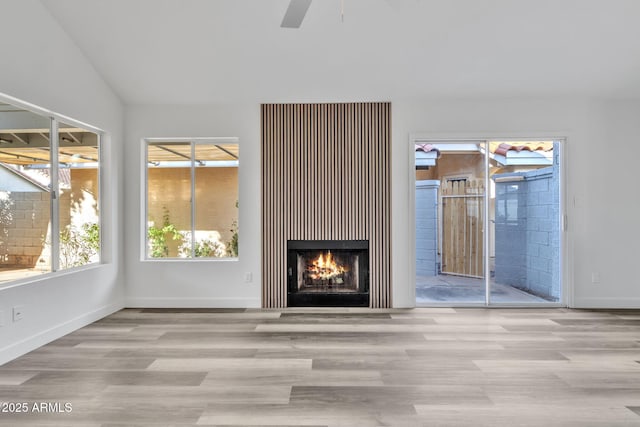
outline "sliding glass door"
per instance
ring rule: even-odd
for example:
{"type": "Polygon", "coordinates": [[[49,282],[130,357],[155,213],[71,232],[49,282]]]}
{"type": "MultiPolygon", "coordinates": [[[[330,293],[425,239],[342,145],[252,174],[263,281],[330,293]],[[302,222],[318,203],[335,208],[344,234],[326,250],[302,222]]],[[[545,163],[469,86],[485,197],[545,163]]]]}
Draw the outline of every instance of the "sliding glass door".
{"type": "Polygon", "coordinates": [[[490,142],[490,150],[493,154],[491,182],[492,194],[490,201],[490,242],[491,252],[490,301],[496,303],[557,303],[561,301],[561,251],[560,154],[561,144],[557,141],[521,141],[517,142],[490,142]]]}
{"type": "Polygon", "coordinates": [[[484,233],[486,179],[485,156],[482,150],[483,142],[471,142],[424,144],[416,145],[416,187],[415,194],[416,216],[416,298],[419,303],[439,302],[472,303],[484,303],[486,299],[484,233]]]}
{"type": "Polygon", "coordinates": [[[519,305],[557,303],[561,301],[560,166],[560,141],[428,141],[414,142],[415,180],[415,229],[416,305],[475,305],[504,304],[519,305]]]}

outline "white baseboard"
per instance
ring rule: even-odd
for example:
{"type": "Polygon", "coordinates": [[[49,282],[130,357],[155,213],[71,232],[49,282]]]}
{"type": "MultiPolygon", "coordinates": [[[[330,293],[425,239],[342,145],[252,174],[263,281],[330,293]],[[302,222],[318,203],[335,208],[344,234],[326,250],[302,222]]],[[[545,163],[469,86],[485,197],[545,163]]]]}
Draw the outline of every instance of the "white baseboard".
{"type": "Polygon", "coordinates": [[[239,298],[235,297],[233,298],[127,298],[125,306],[129,308],[261,308],[261,300],[258,298],[239,298]]]}
{"type": "Polygon", "coordinates": [[[123,308],[122,303],[112,304],[82,315],[60,324],[56,325],[36,334],[9,345],[0,349],[0,365],[12,360],[51,342],[65,335],[90,324],[111,314],[123,308]]]}
{"type": "Polygon", "coordinates": [[[596,297],[590,298],[578,297],[574,297],[571,308],[582,308],[589,309],[587,308],[600,309],[640,309],[640,298],[634,297],[629,298],[609,297],[596,297]]]}

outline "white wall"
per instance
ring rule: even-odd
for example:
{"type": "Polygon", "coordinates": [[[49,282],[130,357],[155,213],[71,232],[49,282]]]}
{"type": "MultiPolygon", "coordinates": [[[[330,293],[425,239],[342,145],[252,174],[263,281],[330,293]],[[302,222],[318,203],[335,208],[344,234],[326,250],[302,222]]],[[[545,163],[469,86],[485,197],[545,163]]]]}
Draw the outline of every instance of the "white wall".
{"type": "MultiPolygon", "coordinates": [[[[126,233],[127,303],[131,306],[260,306],[260,205],[259,100],[251,105],[172,107],[132,107],[127,110],[126,203],[128,219],[126,233]],[[241,250],[240,262],[141,262],[141,193],[141,138],[162,136],[239,136],[241,145],[240,191],[241,250]],[[245,270],[253,273],[254,283],[249,285],[242,283],[245,270]]],[[[640,289],[634,276],[633,249],[638,253],[638,224],[632,219],[640,216],[638,202],[631,177],[624,177],[625,171],[632,171],[639,148],[632,143],[640,128],[634,121],[640,107],[640,102],[601,102],[560,98],[554,99],[414,100],[392,100],[393,132],[393,224],[392,228],[393,272],[393,302],[396,307],[414,306],[411,271],[413,235],[408,224],[410,206],[409,136],[413,133],[442,137],[562,136],[567,138],[567,212],[569,216],[567,282],[576,289],[569,289],[569,303],[578,307],[640,307],[640,289]],[[601,284],[591,284],[592,271],[600,272],[601,284]],[[636,156],[626,156],[634,150],[636,156]]]]}
{"type": "Polygon", "coordinates": [[[126,109],[125,204],[126,208],[125,245],[127,287],[127,307],[260,307],[261,245],[260,230],[260,105],[256,103],[252,105],[199,106],[131,106],[126,109]],[[239,260],[143,261],[144,221],[142,209],[144,200],[142,156],[144,144],[141,139],[151,137],[239,137],[239,260]],[[245,272],[252,273],[253,283],[245,283],[245,272]]]}
{"type": "Polygon", "coordinates": [[[589,114],[589,128],[593,132],[587,152],[575,153],[578,147],[572,151],[572,159],[577,153],[582,161],[579,178],[585,183],[576,202],[576,210],[584,213],[584,220],[575,231],[575,262],[574,267],[575,289],[574,302],[576,307],[640,307],[640,281],[638,274],[638,267],[640,252],[640,191],[638,175],[638,161],[640,157],[640,119],[640,101],[606,101],[593,106],[589,114]],[[600,273],[600,283],[592,283],[592,272],[600,273]]]}
{"type": "MultiPolygon", "coordinates": [[[[127,215],[126,234],[127,303],[131,306],[260,306],[260,199],[259,100],[250,105],[171,107],[132,107],[127,109],[126,177],[127,183],[126,205],[127,215]],[[141,249],[141,138],[162,136],[239,136],[241,143],[240,193],[241,257],[239,262],[141,262],[141,249]],[[243,272],[253,272],[254,284],[243,284],[243,272]]],[[[635,119],[640,114],[640,102],[594,101],[558,98],[552,99],[392,100],[393,132],[392,209],[393,302],[395,307],[414,307],[413,279],[411,275],[413,236],[409,224],[411,186],[409,164],[410,152],[409,135],[416,133],[439,137],[458,137],[561,136],[567,138],[567,166],[568,262],[565,279],[569,286],[567,302],[576,307],[640,307],[640,287],[634,273],[634,254],[639,253],[640,227],[634,218],[640,217],[640,208],[632,172],[639,148],[633,142],[640,131],[635,119]],[[591,272],[600,273],[600,284],[591,284],[591,272]]]]}
{"type": "Polygon", "coordinates": [[[104,143],[104,156],[105,166],[103,188],[103,230],[106,244],[104,254],[108,263],[81,271],[61,273],[49,278],[38,278],[16,285],[0,288],[0,310],[3,314],[0,330],[0,364],[93,321],[122,307],[124,298],[120,251],[119,226],[121,171],[123,112],[119,99],[105,83],[80,51],[39,2],[34,0],[4,0],[2,5],[3,35],[0,39],[0,50],[3,64],[0,68],[0,92],[49,110],[98,127],[108,132],[109,136],[104,143]],[[11,317],[12,306],[24,305],[24,319],[13,324],[11,317]]]}
{"type": "Polygon", "coordinates": [[[393,235],[394,306],[413,306],[413,290],[403,284],[412,283],[411,268],[413,237],[407,224],[411,188],[408,167],[410,153],[409,133],[417,133],[438,137],[452,137],[567,136],[567,166],[568,262],[565,278],[569,285],[568,302],[575,307],[640,307],[640,293],[634,260],[639,252],[640,226],[635,218],[640,218],[640,202],[632,174],[640,149],[634,142],[640,133],[639,114],[640,102],[595,101],[558,99],[500,99],[468,100],[398,101],[393,103],[393,189],[394,222],[393,235]],[[591,284],[591,272],[599,272],[601,280],[599,284],[591,284]]]}

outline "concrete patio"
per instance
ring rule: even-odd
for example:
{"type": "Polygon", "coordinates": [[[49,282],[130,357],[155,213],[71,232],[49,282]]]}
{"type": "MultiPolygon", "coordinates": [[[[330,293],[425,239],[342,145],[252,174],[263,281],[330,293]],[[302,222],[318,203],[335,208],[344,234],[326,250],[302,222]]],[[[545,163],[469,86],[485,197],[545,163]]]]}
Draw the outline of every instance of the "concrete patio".
{"type": "MultiPolygon", "coordinates": [[[[442,274],[434,276],[416,276],[416,305],[427,305],[435,303],[485,303],[485,279],[442,274]]],[[[492,279],[491,284],[491,302],[498,303],[548,303],[551,302],[508,285],[494,283],[492,279]]]]}

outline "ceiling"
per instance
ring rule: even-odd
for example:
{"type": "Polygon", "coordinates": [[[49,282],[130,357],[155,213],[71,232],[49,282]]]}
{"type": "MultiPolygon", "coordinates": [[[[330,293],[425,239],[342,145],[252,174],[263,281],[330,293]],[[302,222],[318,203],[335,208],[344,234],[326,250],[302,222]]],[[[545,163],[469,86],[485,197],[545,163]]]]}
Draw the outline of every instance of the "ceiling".
{"type": "Polygon", "coordinates": [[[289,0],[41,0],[46,7],[126,104],[205,104],[239,102],[356,101],[443,97],[456,98],[532,96],[578,96],[640,98],[640,0],[344,0],[344,21],[340,20],[341,0],[313,0],[300,29],[279,28],[289,0]]]}

